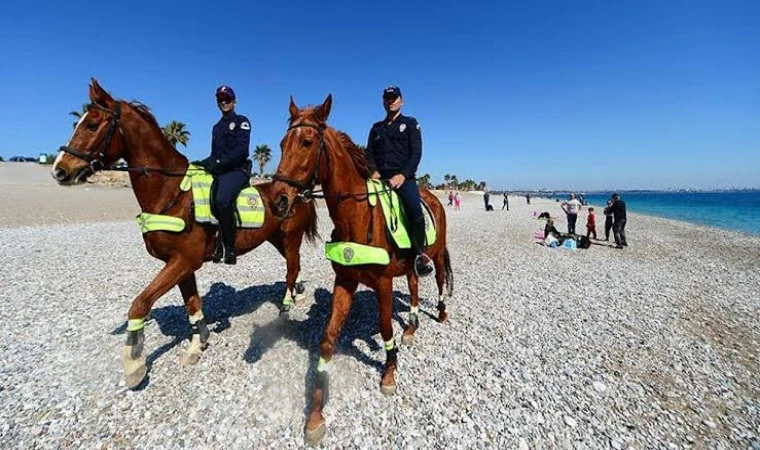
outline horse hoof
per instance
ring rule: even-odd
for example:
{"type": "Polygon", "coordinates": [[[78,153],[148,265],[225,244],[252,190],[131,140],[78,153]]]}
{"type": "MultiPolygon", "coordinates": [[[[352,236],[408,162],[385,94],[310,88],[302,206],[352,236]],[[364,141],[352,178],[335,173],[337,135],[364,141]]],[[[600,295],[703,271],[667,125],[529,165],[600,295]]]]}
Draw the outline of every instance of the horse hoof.
{"type": "Polygon", "coordinates": [[[313,430],[305,429],[305,440],[309,445],[313,446],[317,446],[321,441],[325,435],[327,430],[325,423],[323,421],[317,428],[313,430]]]}
{"type": "Polygon", "coordinates": [[[180,360],[180,365],[183,366],[196,365],[199,361],[201,357],[201,353],[194,353],[186,352],[181,355],[180,360]]]}
{"type": "Polygon", "coordinates": [[[306,301],[307,297],[306,295],[302,293],[298,293],[293,297],[294,303],[297,306],[302,306],[306,301]]]}
{"type": "Polygon", "coordinates": [[[439,312],[438,321],[441,323],[443,323],[447,321],[448,319],[448,313],[444,311],[440,311],[442,312],[439,312]]]}
{"type": "Polygon", "coordinates": [[[137,387],[142,383],[145,378],[147,374],[147,366],[143,365],[138,367],[136,371],[125,375],[126,388],[133,389],[137,387]]]}
{"type": "Polygon", "coordinates": [[[388,396],[394,395],[396,391],[396,384],[388,385],[381,384],[381,391],[383,395],[388,396]]]}
{"type": "Polygon", "coordinates": [[[401,343],[404,345],[411,346],[414,344],[414,335],[412,334],[406,335],[408,334],[404,334],[401,339],[401,343]]]}

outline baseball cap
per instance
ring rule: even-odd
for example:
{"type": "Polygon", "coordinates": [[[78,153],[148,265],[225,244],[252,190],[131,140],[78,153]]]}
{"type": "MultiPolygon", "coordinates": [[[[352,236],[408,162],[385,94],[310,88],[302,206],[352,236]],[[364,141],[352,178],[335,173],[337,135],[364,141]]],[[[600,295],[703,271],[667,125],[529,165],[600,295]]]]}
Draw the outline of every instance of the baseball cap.
{"type": "Polygon", "coordinates": [[[383,96],[389,96],[402,97],[402,94],[400,88],[396,86],[387,86],[383,91],[383,96]]]}
{"type": "Polygon", "coordinates": [[[219,86],[216,91],[216,97],[219,98],[229,98],[233,100],[237,99],[236,98],[235,94],[233,90],[233,89],[228,86],[225,85],[219,86]]]}

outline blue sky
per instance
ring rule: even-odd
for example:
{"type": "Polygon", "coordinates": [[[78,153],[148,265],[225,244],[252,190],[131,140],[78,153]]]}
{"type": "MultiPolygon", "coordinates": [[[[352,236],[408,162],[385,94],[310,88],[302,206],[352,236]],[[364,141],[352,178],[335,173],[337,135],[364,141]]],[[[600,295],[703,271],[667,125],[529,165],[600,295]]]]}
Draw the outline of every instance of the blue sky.
{"type": "Polygon", "coordinates": [[[87,101],[88,80],[92,75],[117,98],[140,100],[150,106],[161,124],[174,120],[185,122],[192,135],[188,147],[179,149],[194,160],[209,154],[211,128],[219,116],[213,92],[220,83],[232,86],[238,94],[238,111],[253,120],[252,147],[266,142],[274,151],[274,160],[266,169],[273,172],[279,159],[279,142],[285,130],[289,95],[300,105],[319,103],[331,92],[334,100],[330,124],[349,133],[357,143],[365,143],[370,125],[382,117],[381,90],[391,82],[403,89],[406,114],[417,117],[423,128],[423,158],[418,175],[429,172],[437,182],[447,173],[488,183],[490,188],[617,189],[693,187],[760,186],[760,6],[757,1],[520,2],[488,5],[484,2],[387,3],[351,2],[43,2],[5,4],[0,20],[1,64],[0,153],[4,157],[52,152],[69,139],[73,120],[67,113],[87,101]]]}

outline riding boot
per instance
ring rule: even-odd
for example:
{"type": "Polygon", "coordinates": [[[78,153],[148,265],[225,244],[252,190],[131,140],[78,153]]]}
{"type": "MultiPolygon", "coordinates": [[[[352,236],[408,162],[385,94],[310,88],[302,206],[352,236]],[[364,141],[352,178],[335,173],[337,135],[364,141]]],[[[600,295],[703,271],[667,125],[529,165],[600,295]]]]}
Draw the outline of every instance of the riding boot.
{"type": "Polygon", "coordinates": [[[222,241],[222,236],[221,227],[220,225],[216,235],[216,240],[214,252],[212,256],[212,260],[214,263],[218,263],[222,261],[224,257],[224,247],[222,241]]]}
{"type": "Polygon", "coordinates": [[[225,209],[218,217],[219,223],[219,228],[221,232],[221,239],[224,250],[224,263],[232,265],[236,264],[236,256],[235,241],[237,228],[236,223],[234,206],[225,209]]]}
{"type": "Polygon", "coordinates": [[[410,228],[410,237],[412,249],[416,256],[414,262],[414,270],[419,277],[424,277],[433,273],[435,269],[430,258],[424,253],[426,246],[426,234],[424,217],[409,222],[410,228]]]}

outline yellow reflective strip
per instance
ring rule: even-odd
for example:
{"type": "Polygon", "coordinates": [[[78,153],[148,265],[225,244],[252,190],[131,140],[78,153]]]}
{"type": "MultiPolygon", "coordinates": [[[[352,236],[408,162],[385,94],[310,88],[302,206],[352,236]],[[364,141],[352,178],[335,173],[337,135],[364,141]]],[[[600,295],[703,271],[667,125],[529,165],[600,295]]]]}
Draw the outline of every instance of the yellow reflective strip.
{"type": "Polygon", "coordinates": [[[202,310],[200,310],[190,317],[189,315],[189,321],[191,325],[193,325],[204,318],[204,316],[202,310]]]}
{"type": "Polygon", "coordinates": [[[385,350],[388,351],[392,350],[393,349],[395,345],[395,341],[393,339],[389,341],[385,341],[385,350]]]}
{"type": "Polygon", "coordinates": [[[325,358],[320,357],[319,360],[318,364],[317,369],[318,372],[322,372],[326,371],[330,368],[331,360],[330,361],[323,359],[325,358]]]}
{"type": "Polygon", "coordinates": [[[144,328],[144,319],[128,319],[127,331],[136,331],[144,328]]]}

